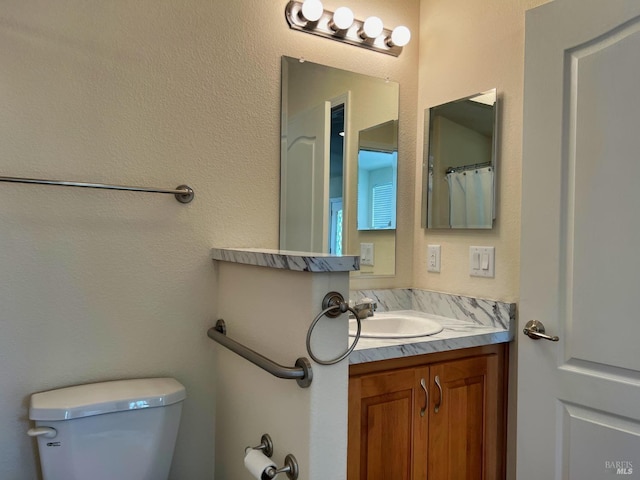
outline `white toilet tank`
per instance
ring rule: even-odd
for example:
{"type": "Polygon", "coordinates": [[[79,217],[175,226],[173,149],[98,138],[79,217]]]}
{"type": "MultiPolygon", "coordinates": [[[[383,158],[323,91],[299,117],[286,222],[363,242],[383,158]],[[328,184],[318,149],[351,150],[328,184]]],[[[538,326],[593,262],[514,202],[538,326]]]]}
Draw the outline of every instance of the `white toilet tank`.
{"type": "Polygon", "coordinates": [[[185,388],[173,378],[153,378],[115,381],[74,386],[31,395],[30,419],[35,420],[36,427],[28,431],[29,435],[37,437],[43,476],[44,480],[164,480],[168,477],[181,414],[182,402],[186,397],[185,388]]]}

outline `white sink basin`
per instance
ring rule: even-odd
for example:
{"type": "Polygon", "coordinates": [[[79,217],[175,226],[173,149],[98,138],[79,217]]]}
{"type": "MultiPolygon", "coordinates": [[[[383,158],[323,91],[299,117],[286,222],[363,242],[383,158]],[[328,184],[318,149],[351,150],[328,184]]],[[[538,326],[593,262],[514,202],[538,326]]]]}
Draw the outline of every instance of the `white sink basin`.
{"type": "MultiPolygon", "coordinates": [[[[362,322],[361,338],[408,338],[426,336],[436,334],[443,330],[443,326],[435,320],[423,317],[394,312],[383,312],[377,313],[372,317],[365,318],[362,322]]],[[[357,328],[356,319],[349,319],[349,336],[355,337],[357,328]]]]}

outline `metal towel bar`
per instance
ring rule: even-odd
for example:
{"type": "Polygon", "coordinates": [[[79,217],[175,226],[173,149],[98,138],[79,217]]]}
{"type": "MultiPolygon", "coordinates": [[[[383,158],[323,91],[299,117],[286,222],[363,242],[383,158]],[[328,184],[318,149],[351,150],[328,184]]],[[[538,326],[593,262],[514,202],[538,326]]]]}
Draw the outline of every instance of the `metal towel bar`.
{"type": "Polygon", "coordinates": [[[312,372],[311,365],[308,359],[303,357],[298,358],[295,363],[295,367],[286,367],[276,363],[251,349],[226,336],[226,326],[223,320],[219,319],[214,327],[210,328],[207,332],[208,337],[249,361],[259,367],[279,378],[288,379],[295,379],[299,386],[303,388],[310,386],[312,379],[312,372]]]}
{"type": "Polygon", "coordinates": [[[167,189],[151,187],[127,186],[96,183],[76,182],[26,178],[0,176],[0,182],[48,185],[90,188],[116,190],[120,190],[142,192],[154,193],[173,194],[178,202],[183,203],[188,203],[192,201],[194,197],[194,193],[193,189],[186,185],[181,185],[174,189],[167,189]]]}

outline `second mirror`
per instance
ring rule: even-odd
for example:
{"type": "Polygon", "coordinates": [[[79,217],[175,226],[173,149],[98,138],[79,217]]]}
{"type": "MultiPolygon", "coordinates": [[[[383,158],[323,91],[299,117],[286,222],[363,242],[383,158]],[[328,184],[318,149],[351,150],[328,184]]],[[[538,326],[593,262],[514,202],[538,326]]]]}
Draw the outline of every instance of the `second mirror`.
{"type": "Polygon", "coordinates": [[[497,100],[496,89],[488,91],[431,108],[425,111],[425,137],[428,141],[425,150],[423,189],[423,226],[430,228],[471,229],[492,229],[495,216],[496,136],[497,112],[497,100]]]}
{"type": "Polygon", "coordinates": [[[358,230],[373,230],[386,229],[391,230],[396,228],[397,156],[397,120],[392,120],[359,132],[358,147],[358,183],[357,220],[358,230]]]}

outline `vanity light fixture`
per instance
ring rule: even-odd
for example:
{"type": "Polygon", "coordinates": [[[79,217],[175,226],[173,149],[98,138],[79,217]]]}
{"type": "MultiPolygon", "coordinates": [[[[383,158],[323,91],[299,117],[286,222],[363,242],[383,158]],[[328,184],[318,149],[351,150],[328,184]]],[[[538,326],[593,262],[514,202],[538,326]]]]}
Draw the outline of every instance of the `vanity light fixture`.
{"type": "Polygon", "coordinates": [[[363,21],[355,19],[352,11],[347,7],[340,7],[334,12],[325,10],[320,0],[308,0],[300,1],[290,0],[285,9],[285,15],[290,28],[346,43],[395,56],[399,56],[403,48],[410,41],[411,33],[407,27],[401,26],[391,30],[385,28],[380,18],[372,16],[363,21]]]}

